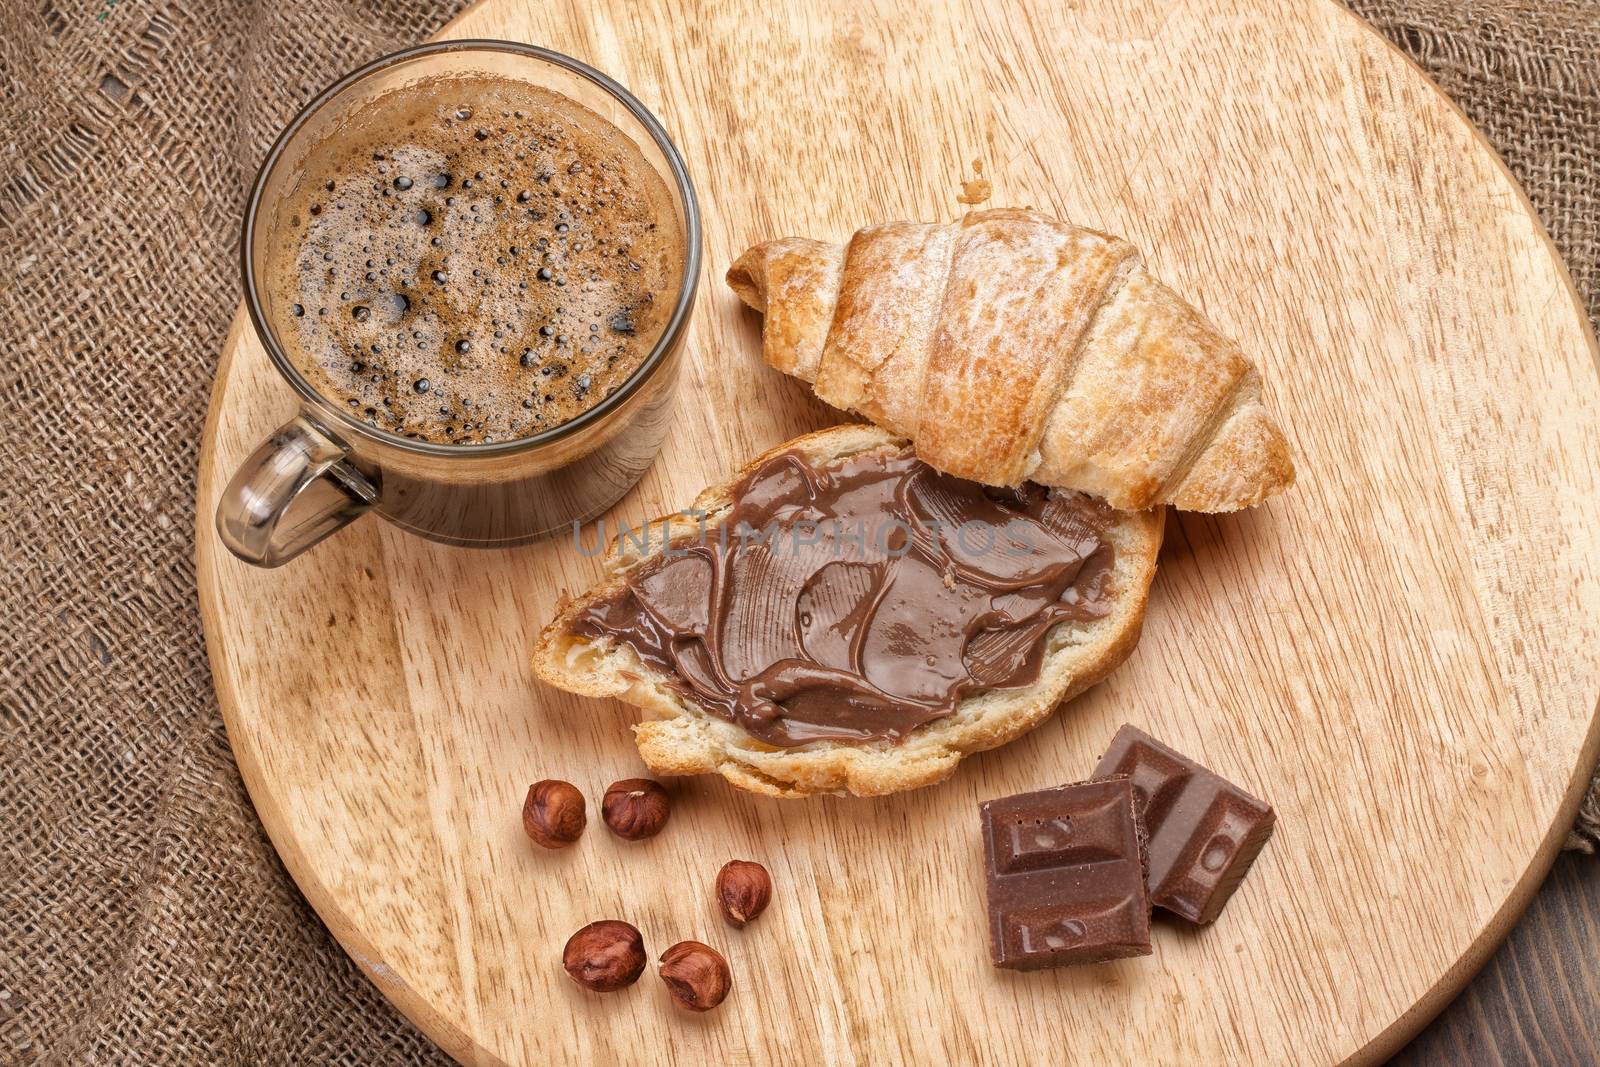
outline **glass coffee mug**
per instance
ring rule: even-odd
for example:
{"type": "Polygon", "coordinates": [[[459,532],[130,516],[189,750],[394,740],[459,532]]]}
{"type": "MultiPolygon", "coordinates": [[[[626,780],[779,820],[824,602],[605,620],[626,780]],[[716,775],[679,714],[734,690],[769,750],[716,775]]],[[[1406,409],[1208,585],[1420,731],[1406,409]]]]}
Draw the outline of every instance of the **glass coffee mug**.
{"type": "Polygon", "coordinates": [[[300,412],[254,451],[230,481],[217,507],[217,527],[225,546],[243,561],[268,568],[283,564],[369,511],[426,539],[455,545],[501,547],[531,541],[601,513],[637,482],[658,453],[668,428],[681,347],[693,303],[701,259],[701,231],[697,202],[683,160],[658,121],[618,83],[584,63],[546,49],[503,41],[472,40],[423,45],[378,60],[343,78],[310,103],[286,128],[266,158],[248,203],[242,242],[244,291],[255,330],[278,372],[299,397],[300,412]],[[566,422],[513,441],[456,445],[411,439],[362,422],[314,389],[287,357],[276,325],[291,309],[276,305],[263,281],[267,258],[287,232],[279,217],[309,152],[361,106],[420,80],[455,76],[519,79],[559,93],[591,110],[631,138],[671,191],[686,249],[678,294],[660,337],[635,372],[595,406],[566,422]]]}

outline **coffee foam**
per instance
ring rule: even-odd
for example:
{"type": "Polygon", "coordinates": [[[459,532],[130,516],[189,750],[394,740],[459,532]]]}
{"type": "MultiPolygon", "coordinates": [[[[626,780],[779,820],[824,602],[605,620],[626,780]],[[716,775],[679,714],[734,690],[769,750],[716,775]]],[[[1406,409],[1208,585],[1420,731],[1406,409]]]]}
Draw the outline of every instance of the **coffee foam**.
{"type": "Polygon", "coordinates": [[[479,76],[422,81],[366,104],[306,155],[300,179],[278,212],[285,225],[264,270],[269,307],[290,360],[316,390],[369,425],[441,444],[505,441],[560,425],[592,407],[626,381],[650,352],[669,318],[681,286],[686,243],[671,189],[626,135],[591,110],[553,91],[524,83],[479,76]]]}

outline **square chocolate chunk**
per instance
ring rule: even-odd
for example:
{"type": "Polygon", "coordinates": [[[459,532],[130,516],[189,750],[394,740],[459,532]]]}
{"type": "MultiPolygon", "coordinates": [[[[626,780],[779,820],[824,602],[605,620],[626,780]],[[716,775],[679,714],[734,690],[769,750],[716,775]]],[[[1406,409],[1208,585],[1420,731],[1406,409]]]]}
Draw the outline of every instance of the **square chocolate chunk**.
{"type": "Polygon", "coordinates": [[[988,801],[980,807],[988,877],[988,899],[992,955],[996,966],[1024,970],[1150,954],[1149,907],[1144,878],[1143,833],[1130,780],[1119,776],[988,801]]]}
{"type": "Polygon", "coordinates": [[[1275,816],[1273,808],[1136,728],[1125,724],[1117,733],[1095,772],[1097,776],[1127,774],[1137,795],[1148,840],[1148,884],[1151,903],[1195,923],[1210,923],[1216,918],[1274,829],[1275,816]]]}

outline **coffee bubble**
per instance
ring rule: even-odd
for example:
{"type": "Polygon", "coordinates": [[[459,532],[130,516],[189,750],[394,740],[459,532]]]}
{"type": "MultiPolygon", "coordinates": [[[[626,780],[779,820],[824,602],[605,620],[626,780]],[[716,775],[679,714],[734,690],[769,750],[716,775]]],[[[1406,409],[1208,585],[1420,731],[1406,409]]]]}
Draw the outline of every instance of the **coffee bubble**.
{"type": "Polygon", "coordinates": [[[285,231],[263,275],[274,305],[290,311],[279,329],[292,362],[320,393],[373,426],[419,440],[453,443],[511,440],[565,422],[602,401],[635,372],[661,333],[681,281],[684,242],[671,190],[628,138],[594,112],[546,89],[485,77],[428,80],[372,101],[305,157],[305,178],[280,214],[303,222],[285,231]],[[605,324],[606,345],[572,346],[567,333],[599,339],[605,324]],[[561,173],[559,193],[549,182],[561,173]]]}

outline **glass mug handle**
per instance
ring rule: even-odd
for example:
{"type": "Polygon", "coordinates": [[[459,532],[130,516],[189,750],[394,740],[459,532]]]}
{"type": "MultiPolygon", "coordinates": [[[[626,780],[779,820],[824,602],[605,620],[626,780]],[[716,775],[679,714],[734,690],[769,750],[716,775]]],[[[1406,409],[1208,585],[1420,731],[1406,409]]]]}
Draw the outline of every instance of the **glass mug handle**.
{"type": "Polygon", "coordinates": [[[247,563],[270,568],[286,563],[371,509],[377,498],[377,488],[347,460],[348,448],[302,412],[263,442],[234,474],[217,505],[216,523],[221,540],[234,555],[247,563]]]}

